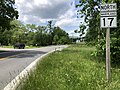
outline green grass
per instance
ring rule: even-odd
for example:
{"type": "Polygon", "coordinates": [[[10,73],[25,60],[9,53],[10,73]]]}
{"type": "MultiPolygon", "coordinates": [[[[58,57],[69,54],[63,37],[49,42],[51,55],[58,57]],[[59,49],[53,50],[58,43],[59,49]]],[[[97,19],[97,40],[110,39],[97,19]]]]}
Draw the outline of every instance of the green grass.
{"type": "MultiPolygon", "coordinates": [[[[41,46],[25,46],[25,49],[37,48],[43,47],[41,46]]],[[[15,48],[12,46],[1,46],[4,48],[15,48]]]]}
{"type": "Polygon", "coordinates": [[[91,54],[95,49],[94,47],[90,47],[82,45],[75,45],[67,48],[60,52],[55,52],[51,54],[44,58],[43,59],[42,61],[38,63],[36,70],[30,73],[29,73],[28,77],[25,78],[27,79],[22,81],[22,82],[16,90],[120,90],[120,69],[118,68],[112,68],[112,78],[111,83],[108,84],[105,78],[105,66],[104,62],[99,62],[101,61],[96,60],[96,58],[92,57],[91,54]]]}
{"type": "Polygon", "coordinates": [[[26,46],[25,49],[37,48],[44,47],[42,46],[26,46]]]}
{"type": "Polygon", "coordinates": [[[13,46],[1,46],[4,48],[13,48],[13,46]]]}

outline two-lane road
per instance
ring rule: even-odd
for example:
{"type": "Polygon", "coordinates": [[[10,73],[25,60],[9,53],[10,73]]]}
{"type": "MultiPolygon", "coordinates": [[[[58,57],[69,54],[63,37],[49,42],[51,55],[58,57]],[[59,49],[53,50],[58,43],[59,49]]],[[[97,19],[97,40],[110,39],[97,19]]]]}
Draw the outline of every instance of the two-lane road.
{"type": "Polygon", "coordinates": [[[15,51],[12,50],[10,51],[6,51],[0,52],[0,60],[4,60],[6,58],[16,55],[23,53],[26,53],[28,51],[17,51],[13,50],[15,51]]]}
{"type": "Polygon", "coordinates": [[[0,90],[1,90],[12,80],[25,68],[35,60],[39,57],[47,53],[56,49],[57,48],[64,48],[68,46],[62,45],[60,46],[49,46],[41,48],[33,49],[9,49],[4,52],[0,52],[0,90]]]}

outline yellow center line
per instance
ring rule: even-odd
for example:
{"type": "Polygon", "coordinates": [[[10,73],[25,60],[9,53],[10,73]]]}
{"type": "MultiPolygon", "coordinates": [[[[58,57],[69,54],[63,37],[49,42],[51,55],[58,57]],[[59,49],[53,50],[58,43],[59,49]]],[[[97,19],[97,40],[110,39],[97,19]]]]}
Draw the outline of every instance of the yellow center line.
{"type": "Polygon", "coordinates": [[[0,58],[0,61],[5,59],[7,58],[0,58]]]}
{"type": "Polygon", "coordinates": [[[2,58],[0,58],[0,60],[4,60],[10,58],[20,55],[27,53],[28,53],[30,52],[25,52],[23,53],[18,54],[10,56],[9,56],[2,58]]]}

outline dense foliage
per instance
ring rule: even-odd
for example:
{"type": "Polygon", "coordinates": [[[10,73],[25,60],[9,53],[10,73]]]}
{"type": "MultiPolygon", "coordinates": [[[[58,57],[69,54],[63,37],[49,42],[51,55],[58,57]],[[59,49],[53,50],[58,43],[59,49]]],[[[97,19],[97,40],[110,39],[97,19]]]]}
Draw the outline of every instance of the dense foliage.
{"type": "Polygon", "coordinates": [[[15,20],[11,22],[11,26],[12,26],[10,30],[6,30],[3,32],[1,37],[0,38],[0,43],[4,45],[12,45],[16,43],[25,43],[26,45],[39,46],[43,46],[50,45],[55,44],[53,45],[61,44],[65,44],[69,43],[69,38],[67,33],[59,27],[54,27],[48,24],[53,24],[51,23],[53,22],[49,23],[49,21],[47,26],[39,26],[32,24],[27,24],[25,25],[20,22],[21,21],[15,20]]]}
{"type": "Polygon", "coordinates": [[[10,29],[11,26],[10,23],[11,20],[19,18],[18,17],[18,12],[15,8],[14,3],[15,5],[15,0],[0,0],[0,31],[4,31],[6,29],[10,29]]]}
{"type": "MultiPolygon", "coordinates": [[[[75,6],[80,9],[79,11],[81,15],[81,17],[85,17],[85,19],[84,19],[86,23],[88,28],[87,31],[85,38],[86,42],[90,44],[95,44],[97,48],[97,52],[95,52],[95,55],[97,55],[101,57],[105,57],[105,47],[106,49],[105,45],[105,41],[106,29],[102,29],[101,31],[100,26],[100,3],[110,3],[113,1],[111,0],[80,0],[78,5],[75,6]]],[[[120,64],[120,1],[118,0],[114,0],[113,3],[117,3],[117,19],[118,25],[117,23],[117,28],[112,28],[111,31],[111,56],[112,62],[118,63],[119,62],[120,64]]]]}
{"type": "Polygon", "coordinates": [[[15,5],[15,0],[0,0],[0,46],[2,42],[3,43],[9,43],[8,40],[9,42],[8,38],[9,39],[11,32],[10,31],[6,31],[9,30],[11,27],[10,22],[13,20],[18,18],[18,11],[16,9],[14,3],[15,5]],[[3,35],[6,34],[6,36],[3,35]],[[3,40],[4,38],[4,42],[3,40]]]}

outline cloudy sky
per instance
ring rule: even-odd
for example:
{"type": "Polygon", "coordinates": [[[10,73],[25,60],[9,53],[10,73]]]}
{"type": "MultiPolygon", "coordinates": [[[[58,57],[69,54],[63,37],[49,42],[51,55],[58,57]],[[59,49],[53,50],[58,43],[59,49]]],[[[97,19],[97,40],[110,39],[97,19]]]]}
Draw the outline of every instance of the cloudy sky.
{"type": "Polygon", "coordinates": [[[42,25],[46,25],[48,20],[53,20],[55,26],[59,26],[60,27],[70,34],[70,33],[74,32],[74,30],[79,28],[79,25],[82,20],[76,16],[77,14],[74,4],[75,2],[75,0],[16,0],[16,6],[19,12],[19,20],[26,24],[31,24],[42,25]]]}

